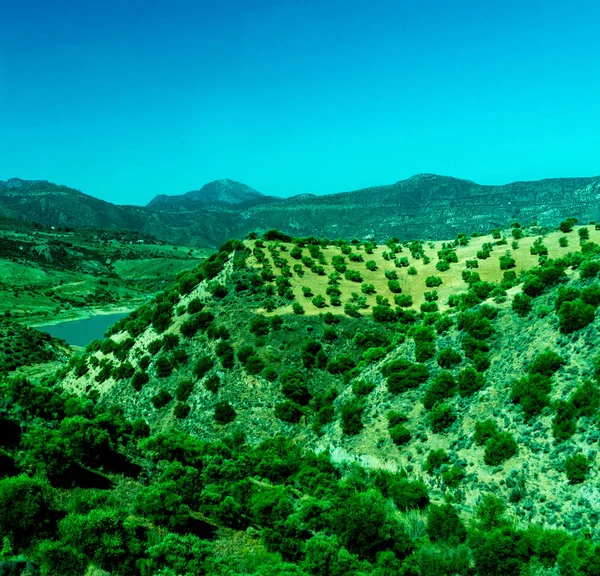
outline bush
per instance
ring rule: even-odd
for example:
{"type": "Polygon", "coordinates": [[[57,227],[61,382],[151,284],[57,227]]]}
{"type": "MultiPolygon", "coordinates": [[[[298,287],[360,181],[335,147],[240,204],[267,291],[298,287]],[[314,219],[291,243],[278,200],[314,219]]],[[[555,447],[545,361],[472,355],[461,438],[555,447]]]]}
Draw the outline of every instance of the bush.
{"type": "Polygon", "coordinates": [[[525,294],[516,294],[513,299],[512,306],[513,311],[518,315],[522,317],[528,315],[532,310],[532,301],[531,297],[525,294]]]}
{"type": "Polygon", "coordinates": [[[370,260],[365,263],[367,270],[372,271],[376,271],[377,269],[377,265],[375,261],[374,260],[370,260]]]}
{"type": "Polygon", "coordinates": [[[133,376],[131,380],[132,387],[139,392],[144,385],[149,382],[149,377],[147,373],[143,371],[136,371],[133,376]]]}
{"type": "Polygon", "coordinates": [[[155,362],[155,366],[156,372],[158,377],[163,378],[170,376],[173,370],[173,365],[171,359],[167,356],[163,355],[158,358],[155,362]]]}
{"type": "Polygon", "coordinates": [[[595,308],[579,299],[570,302],[568,301],[562,303],[558,312],[559,325],[561,332],[566,334],[574,332],[587,326],[594,321],[595,315],[595,308]]]}
{"type": "Polygon", "coordinates": [[[307,405],[311,398],[311,394],[309,393],[303,373],[299,370],[295,369],[290,369],[282,374],[280,378],[280,385],[282,394],[295,403],[302,405],[307,405]]]}
{"type": "Polygon", "coordinates": [[[513,383],[511,391],[511,400],[515,403],[519,403],[527,417],[531,417],[540,413],[542,409],[550,404],[549,395],[551,388],[551,382],[549,378],[541,374],[532,374],[527,377],[521,379],[513,383]]]}
{"type": "Polygon", "coordinates": [[[386,323],[391,323],[397,321],[397,314],[391,307],[382,305],[375,305],[372,310],[373,319],[375,322],[386,323]]]}
{"type": "Polygon", "coordinates": [[[236,413],[233,407],[226,401],[221,401],[223,402],[218,402],[215,406],[214,417],[215,421],[221,424],[227,424],[235,421],[236,413]]]}
{"type": "Polygon", "coordinates": [[[394,296],[394,301],[397,306],[404,308],[410,307],[413,305],[413,301],[412,296],[411,296],[407,294],[400,294],[394,296]]]}
{"type": "Polygon", "coordinates": [[[466,537],[466,529],[454,507],[450,504],[443,504],[439,506],[431,505],[429,508],[426,528],[427,534],[432,542],[440,540],[455,545],[464,541],[466,537]]]}
{"type": "Polygon", "coordinates": [[[300,408],[296,403],[286,400],[286,401],[279,403],[275,405],[275,416],[281,420],[285,422],[292,423],[298,423],[302,416],[302,412],[300,408]]]}
{"type": "Polygon", "coordinates": [[[425,281],[426,287],[431,288],[440,286],[442,284],[442,280],[440,277],[434,276],[428,276],[425,281]]]}
{"type": "Polygon", "coordinates": [[[409,430],[402,424],[398,424],[390,429],[390,437],[395,445],[403,445],[407,443],[411,440],[412,436],[409,430]]]}
{"type": "Polygon", "coordinates": [[[597,277],[600,271],[600,260],[589,260],[582,263],[579,269],[580,271],[580,279],[588,279],[597,277]]]}
{"type": "Polygon", "coordinates": [[[363,427],[362,416],[364,409],[364,402],[360,399],[355,398],[348,401],[342,405],[340,413],[341,417],[341,424],[343,433],[347,435],[354,435],[359,434],[363,427]]]}
{"type": "Polygon", "coordinates": [[[366,396],[370,394],[375,388],[375,384],[373,382],[369,382],[361,379],[352,381],[352,390],[355,395],[360,396],[366,396]]]}
{"type": "Polygon", "coordinates": [[[325,299],[321,294],[317,294],[317,295],[313,297],[311,301],[313,305],[317,308],[323,308],[327,306],[327,303],[325,299]]]}
{"type": "Polygon", "coordinates": [[[388,283],[388,288],[392,293],[396,294],[400,294],[402,291],[402,289],[398,280],[389,280],[388,283]]]}
{"type": "Polygon", "coordinates": [[[204,355],[197,360],[194,366],[194,373],[197,378],[201,379],[210,371],[214,364],[213,360],[208,355],[204,355]]]}
{"type": "Polygon", "coordinates": [[[455,391],[456,383],[451,373],[447,372],[441,372],[436,377],[427,390],[423,398],[423,404],[426,409],[429,410],[436,404],[451,396],[455,391]]]}
{"type": "Polygon", "coordinates": [[[415,388],[427,380],[429,376],[429,372],[427,368],[424,364],[414,364],[404,359],[400,359],[385,364],[382,370],[383,376],[387,378],[387,383],[388,391],[393,394],[398,394],[410,389],[415,388]]]}
{"type": "Polygon", "coordinates": [[[500,257],[499,260],[500,266],[500,270],[508,270],[515,267],[516,265],[515,259],[513,258],[508,254],[505,255],[500,257]]]}
{"type": "Polygon", "coordinates": [[[518,451],[518,447],[516,442],[511,434],[507,432],[498,432],[486,441],[484,453],[484,461],[487,465],[496,466],[515,455],[518,451]]]}
{"type": "Polygon", "coordinates": [[[413,275],[411,276],[417,275],[417,270],[414,266],[410,266],[407,271],[408,275],[413,275]]]}
{"type": "Polygon", "coordinates": [[[292,309],[294,314],[298,315],[302,315],[306,312],[305,311],[304,307],[298,302],[294,302],[292,305],[292,309]]]}
{"type": "Polygon", "coordinates": [[[150,399],[155,408],[158,409],[162,408],[168,404],[173,398],[169,392],[165,389],[161,389],[150,399]]]}
{"type": "Polygon", "coordinates": [[[470,396],[485,386],[485,379],[483,375],[473,368],[465,368],[458,375],[458,392],[462,398],[470,396]]]}
{"type": "Polygon", "coordinates": [[[451,426],[456,421],[457,417],[453,408],[447,404],[443,403],[437,403],[432,409],[429,414],[429,423],[434,433],[441,433],[451,426]]]}
{"type": "Polygon", "coordinates": [[[436,450],[430,450],[427,457],[425,462],[424,469],[428,474],[440,473],[445,466],[450,462],[450,458],[443,449],[438,449],[436,450]]]}
{"type": "Polygon", "coordinates": [[[189,414],[191,408],[188,404],[181,402],[180,402],[175,406],[174,411],[174,415],[178,418],[182,419],[186,418],[189,414]]]}
{"type": "Polygon", "coordinates": [[[450,369],[454,367],[462,362],[462,356],[457,352],[453,349],[451,347],[440,350],[437,357],[437,362],[440,367],[444,369],[450,369]]]}
{"type": "Polygon", "coordinates": [[[184,379],[178,382],[175,392],[175,397],[178,401],[183,402],[187,402],[190,396],[193,391],[194,384],[192,380],[188,379],[184,379]]]}
{"type": "Polygon", "coordinates": [[[499,433],[499,429],[495,421],[491,419],[486,420],[481,422],[475,422],[475,429],[473,438],[478,445],[483,445],[491,438],[495,436],[499,433]]]}
{"type": "Polygon", "coordinates": [[[527,370],[531,374],[540,374],[547,377],[551,377],[558,369],[566,363],[564,359],[552,350],[549,349],[544,352],[537,355],[533,361],[529,365],[527,370]]]}
{"type": "Polygon", "coordinates": [[[582,454],[578,454],[573,456],[567,457],[565,464],[565,471],[567,478],[571,484],[583,483],[590,469],[590,464],[586,456],[582,454]]]}
{"type": "Polygon", "coordinates": [[[355,270],[352,270],[348,269],[344,274],[345,279],[354,282],[359,283],[363,280],[361,276],[359,271],[355,270]]]}

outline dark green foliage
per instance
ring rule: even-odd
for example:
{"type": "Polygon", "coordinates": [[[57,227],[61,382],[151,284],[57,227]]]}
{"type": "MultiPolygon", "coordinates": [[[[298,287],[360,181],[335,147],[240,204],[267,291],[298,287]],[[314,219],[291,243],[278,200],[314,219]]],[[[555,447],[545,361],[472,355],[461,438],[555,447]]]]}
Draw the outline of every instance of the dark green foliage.
{"type": "Polygon", "coordinates": [[[244,368],[247,373],[251,375],[255,375],[260,373],[265,367],[265,363],[259,355],[253,355],[248,357],[244,363],[244,368]]]}
{"type": "Polygon", "coordinates": [[[227,424],[235,421],[236,413],[233,407],[226,401],[221,401],[223,402],[219,402],[215,405],[214,416],[215,421],[220,424],[227,424]]]}
{"type": "Polygon", "coordinates": [[[516,265],[515,259],[513,258],[508,254],[503,256],[499,257],[500,270],[508,270],[515,267],[516,265]]]}
{"type": "Polygon", "coordinates": [[[396,321],[397,317],[396,313],[393,309],[388,306],[377,305],[372,308],[373,319],[374,321],[384,323],[391,323],[396,321]]]}
{"type": "Polygon", "coordinates": [[[462,480],[466,477],[466,473],[463,467],[457,466],[452,466],[450,469],[442,473],[442,479],[444,483],[447,487],[454,488],[458,488],[462,480]]]}
{"type": "Polygon", "coordinates": [[[156,372],[158,377],[163,378],[170,376],[174,368],[173,363],[170,357],[165,355],[161,355],[155,362],[155,366],[156,372]]]}
{"type": "Polygon", "coordinates": [[[526,417],[531,417],[540,413],[542,409],[550,404],[549,395],[551,388],[551,379],[541,374],[532,374],[513,383],[511,390],[511,400],[516,403],[520,404],[526,417]]]}
{"type": "Polygon", "coordinates": [[[567,478],[571,484],[583,483],[591,467],[587,457],[582,454],[576,454],[576,455],[568,457],[565,462],[565,471],[567,478]]]}
{"type": "Polygon", "coordinates": [[[527,370],[531,374],[540,374],[549,378],[562,366],[565,364],[565,360],[555,352],[552,350],[548,349],[545,351],[537,355],[534,360],[530,363],[527,370]]]}
{"type": "Polygon", "coordinates": [[[158,409],[165,407],[173,398],[169,392],[165,389],[161,389],[150,399],[155,408],[158,409]]]}
{"type": "Polygon", "coordinates": [[[488,439],[485,444],[484,461],[487,465],[496,466],[515,455],[518,450],[518,446],[512,435],[507,432],[498,432],[488,439]]]}
{"type": "Polygon", "coordinates": [[[210,311],[202,310],[192,316],[181,324],[180,328],[180,332],[184,337],[189,338],[193,337],[199,330],[205,330],[214,319],[214,315],[210,311]]]}
{"type": "Polygon", "coordinates": [[[423,398],[423,405],[428,410],[432,409],[437,403],[441,403],[447,398],[453,395],[456,390],[456,382],[450,372],[443,371],[438,374],[428,388],[423,398]]]}
{"type": "Polygon", "coordinates": [[[464,525],[460,519],[456,510],[451,504],[444,504],[439,506],[431,505],[429,508],[426,529],[428,537],[433,541],[441,540],[452,544],[456,544],[464,541],[467,533],[464,525]]]}
{"type": "Polygon", "coordinates": [[[402,289],[398,280],[393,279],[388,281],[388,288],[392,293],[396,294],[400,294],[402,291],[402,289]]]}
{"type": "Polygon", "coordinates": [[[389,392],[395,394],[401,393],[407,390],[417,387],[428,379],[429,372],[426,366],[422,364],[414,364],[404,359],[400,359],[388,363],[383,366],[382,371],[383,376],[387,378],[387,384],[389,392]]]}
{"type": "Polygon", "coordinates": [[[475,423],[474,440],[479,445],[483,445],[491,438],[495,436],[499,433],[499,429],[496,422],[494,420],[488,419],[487,420],[475,423]]]}
{"type": "Polygon", "coordinates": [[[347,373],[356,366],[356,363],[349,355],[343,354],[331,359],[327,364],[327,370],[332,374],[345,374],[347,373]]]}
{"type": "Polygon", "coordinates": [[[573,392],[569,400],[576,412],[576,416],[593,416],[597,412],[600,405],[600,391],[597,384],[589,380],[586,380],[573,392]]]}
{"type": "Polygon", "coordinates": [[[585,279],[596,278],[600,272],[600,260],[589,260],[582,263],[580,267],[580,278],[585,279]]]}
{"type": "Polygon", "coordinates": [[[561,222],[559,228],[561,232],[566,233],[570,232],[574,229],[573,228],[578,221],[578,219],[573,217],[570,217],[561,222]]]}
{"type": "Polygon", "coordinates": [[[520,316],[527,316],[532,310],[532,306],[531,297],[526,294],[516,294],[513,299],[512,308],[515,313],[520,316]]]}
{"type": "Polygon", "coordinates": [[[147,373],[143,371],[136,371],[133,376],[131,380],[132,387],[139,392],[144,385],[149,382],[149,377],[147,373]]]}
{"type": "Polygon", "coordinates": [[[215,374],[213,374],[213,375],[206,379],[205,384],[206,389],[211,392],[211,393],[216,394],[219,389],[221,382],[219,377],[215,374]]]}
{"type": "Polygon", "coordinates": [[[56,519],[56,510],[53,500],[52,492],[48,483],[44,480],[31,478],[24,475],[0,480],[0,534],[10,537],[18,550],[28,546],[35,534],[43,534],[52,528],[56,519]]]}
{"type": "Polygon", "coordinates": [[[429,414],[428,420],[433,432],[436,433],[442,433],[456,421],[457,417],[453,408],[447,404],[443,403],[439,403],[434,405],[429,414]]]}
{"type": "Polygon", "coordinates": [[[177,403],[174,409],[174,415],[178,418],[183,419],[187,417],[191,409],[189,405],[182,402],[178,402],[180,403],[177,403]]]}
{"type": "Polygon", "coordinates": [[[462,370],[458,375],[458,391],[461,397],[466,397],[470,396],[485,386],[485,380],[484,375],[472,368],[467,368],[462,370]]]}
{"type": "Polygon", "coordinates": [[[311,394],[309,393],[304,374],[300,370],[292,369],[283,373],[280,378],[281,393],[290,400],[301,405],[307,405],[311,398],[311,394]]]}
{"type": "Polygon", "coordinates": [[[368,396],[375,388],[375,384],[371,382],[359,379],[352,382],[352,390],[355,395],[360,396],[368,396]]]}
{"type": "Polygon", "coordinates": [[[193,391],[194,385],[193,381],[189,379],[183,379],[178,382],[175,392],[175,397],[178,401],[186,403],[193,391]]]}
{"type": "Polygon", "coordinates": [[[570,402],[560,401],[555,405],[556,413],[552,425],[553,436],[559,441],[564,441],[569,439],[576,431],[576,420],[577,412],[574,406],[570,402]]]}
{"type": "Polygon", "coordinates": [[[200,300],[199,298],[195,298],[189,301],[187,308],[187,312],[190,314],[194,314],[203,310],[204,306],[204,305],[200,300]]]}
{"type": "Polygon", "coordinates": [[[212,368],[215,362],[208,355],[204,355],[199,357],[194,366],[193,370],[194,374],[198,379],[202,379],[212,368]]]}
{"type": "Polygon", "coordinates": [[[286,422],[293,423],[298,423],[303,415],[301,409],[296,403],[286,400],[286,401],[279,403],[275,405],[275,416],[281,420],[286,422]]]}
{"type": "Polygon", "coordinates": [[[425,285],[429,288],[440,286],[442,283],[442,279],[436,276],[428,276],[425,281],[425,285]]]}
{"type": "Polygon", "coordinates": [[[446,369],[450,369],[454,367],[462,362],[462,358],[460,354],[451,348],[446,348],[439,351],[437,358],[437,362],[440,367],[446,369]]]}
{"type": "Polygon", "coordinates": [[[359,283],[363,280],[361,276],[359,271],[355,270],[352,270],[348,269],[344,274],[345,279],[354,282],[359,283]]]}
{"type": "Polygon", "coordinates": [[[558,312],[559,323],[561,332],[566,334],[574,332],[585,327],[594,321],[595,315],[595,308],[592,306],[583,302],[582,300],[577,299],[573,301],[567,301],[562,303],[558,312]]]}
{"type": "Polygon", "coordinates": [[[435,450],[430,450],[427,457],[425,462],[424,469],[427,473],[432,474],[436,474],[441,472],[443,467],[447,465],[450,461],[449,457],[443,449],[439,449],[435,450]]]}
{"type": "Polygon", "coordinates": [[[340,413],[342,430],[345,435],[357,435],[363,428],[362,416],[365,406],[363,399],[355,398],[344,403],[341,408],[340,413]]]}
{"type": "Polygon", "coordinates": [[[398,424],[391,428],[390,429],[390,437],[395,445],[403,445],[407,443],[411,440],[412,436],[411,432],[402,424],[398,424]]]}
{"type": "Polygon", "coordinates": [[[596,282],[590,286],[584,287],[581,291],[581,300],[585,303],[590,305],[596,308],[600,305],[600,284],[596,282]]]}

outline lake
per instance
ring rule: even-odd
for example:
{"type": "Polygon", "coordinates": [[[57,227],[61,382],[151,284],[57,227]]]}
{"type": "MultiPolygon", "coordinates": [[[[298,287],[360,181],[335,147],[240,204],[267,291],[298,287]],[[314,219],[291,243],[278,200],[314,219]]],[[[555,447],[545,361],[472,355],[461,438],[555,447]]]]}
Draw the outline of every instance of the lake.
{"type": "Polygon", "coordinates": [[[85,347],[92,341],[96,339],[103,339],[105,333],[111,325],[127,315],[127,313],[114,313],[116,314],[97,315],[86,319],[67,321],[60,323],[51,325],[37,326],[36,329],[46,332],[53,336],[64,340],[74,346],[85,347]]]}

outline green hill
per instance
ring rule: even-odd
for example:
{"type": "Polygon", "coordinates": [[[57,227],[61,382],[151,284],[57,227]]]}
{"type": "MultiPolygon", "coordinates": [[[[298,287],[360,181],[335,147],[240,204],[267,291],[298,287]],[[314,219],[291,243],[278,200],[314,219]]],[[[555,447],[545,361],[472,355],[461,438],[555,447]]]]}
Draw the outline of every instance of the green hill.
{"type": "Polygon", "coordinates": [[[565,220],[560,231],[518,227],[441,242],[389,242],[385,245],[289,237],[279,231],[228,243],[196,268],[179,274],[174,285],[116,324],[106,340],[94,342],[55,376],[39,385],[13,379],[3,383],[3,427],[19,425],[23,436],[2,447],[5,480],[0,480],[0,533],[9,534],[9,555],[23,553],[49,573],[82,574],[87,566],[114,574],[228,574],[502,575],[599,574],[598,457],[600,390],[597,308],[600,304],[600,230],[565,220]],[[32,504],[13,526],[19,511],[12,502],[26,493],[32,504]]]}

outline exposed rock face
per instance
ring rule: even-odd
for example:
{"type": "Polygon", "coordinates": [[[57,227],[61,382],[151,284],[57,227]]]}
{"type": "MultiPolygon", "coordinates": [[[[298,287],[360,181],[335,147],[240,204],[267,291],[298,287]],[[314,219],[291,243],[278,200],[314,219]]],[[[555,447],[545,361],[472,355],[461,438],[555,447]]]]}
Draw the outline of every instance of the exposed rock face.
{"type": "Polygon", "coordinates": [[[133,229],[152,234],[167,241],[200,246],[216,246],[231,237],[241,237],[249,231],[276,228],[294,235],[308,235],[353,238],[374,237],[381,240],[394,235],[401,239],[424,238],[438,239],[449,238],[460,232],[487,231],[494,227],[502,227],[514,220],[552,225],[569,216],[575,216],[584,222],[600,220],[600,178],[568,178],[516,183],[500,186],[482,186],[470,181],[424,174],[391,185],[323,196],[302,195],[284,200],[263,195],[242,184],[228,180],[220,180],[181,196],[157,196],[147,207],[118,206],[93,198],[75,190],[43,181],[25,181],[14,179],[0,183],[0,215],[37,221],[45,224],[133,229]]]}

